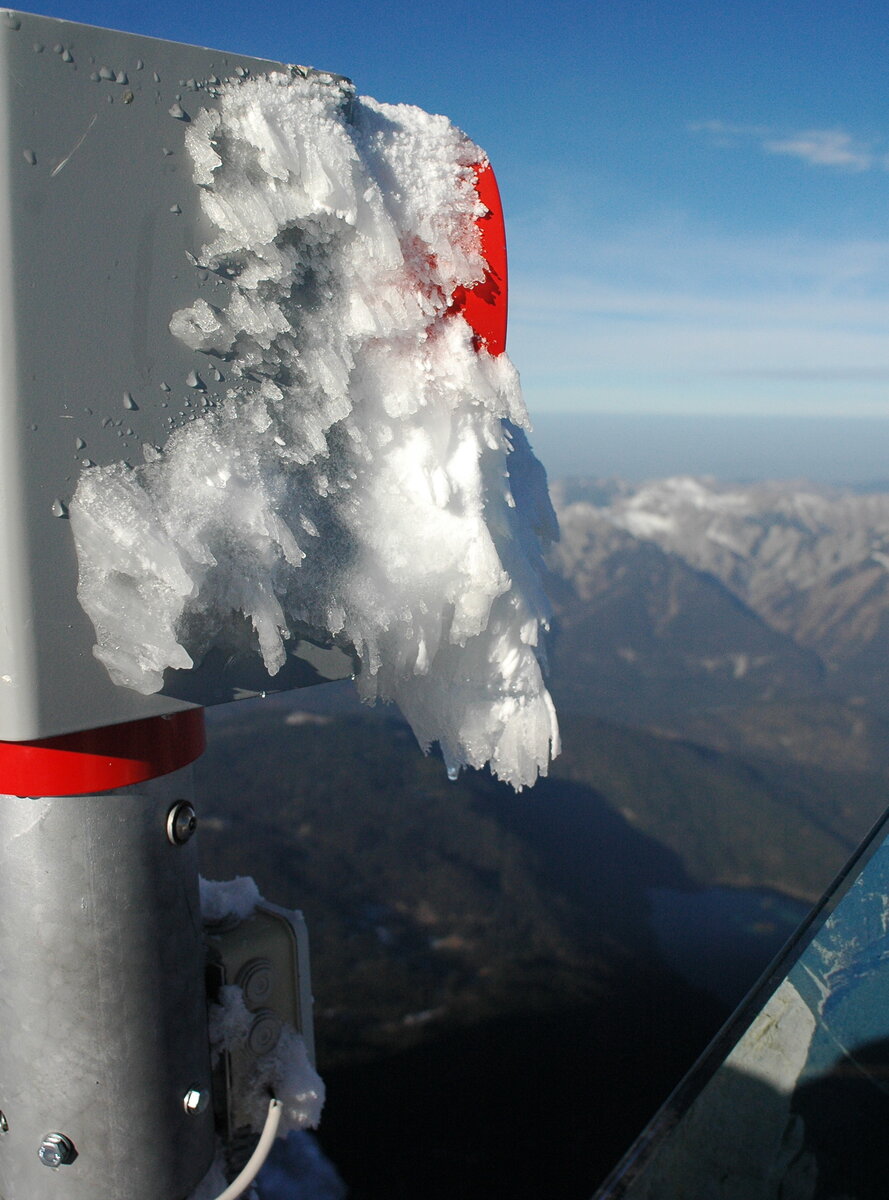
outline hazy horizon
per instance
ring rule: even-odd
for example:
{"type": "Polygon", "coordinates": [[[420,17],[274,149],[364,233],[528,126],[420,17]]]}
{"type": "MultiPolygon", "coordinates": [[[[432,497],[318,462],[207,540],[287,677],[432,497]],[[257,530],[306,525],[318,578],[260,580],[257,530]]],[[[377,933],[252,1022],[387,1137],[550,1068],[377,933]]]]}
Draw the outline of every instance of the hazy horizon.
{"type": "Polygon", "coordinates": [[[533,414],[532,446],[543,463],[551,480],[575,476],[618,477],[632,482],[678,474],[707,475],[729,482],[799,479],[825,485],[889,489],[889,419],[862,417],[818,417],[587,413],[540,413],[533,414]]]}

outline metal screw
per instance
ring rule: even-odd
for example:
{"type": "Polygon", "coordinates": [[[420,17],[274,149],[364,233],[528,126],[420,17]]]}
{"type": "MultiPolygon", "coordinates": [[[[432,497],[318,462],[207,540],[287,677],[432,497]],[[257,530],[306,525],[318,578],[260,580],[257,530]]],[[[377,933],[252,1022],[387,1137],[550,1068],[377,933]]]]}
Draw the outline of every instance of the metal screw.
{"type": "Polygon", "coordinates": [[[190,1114],[199,1114],[205,1111],[209,1103],[209,1093],[199,1088],[191,1088],[185,1094],[183,1098],[183,1106],[186,1112],[190,1114]]]}
{"type": "Polygon", "coordinates": [[[72,1163],[77,1156],[77,1152],[71,1140],[62,1133],[52,1132],[44,1137],[38,1149],[38,1156],[42,1164],[52,1169],[72,1163]]]}
{"type": "Polygon", "coordinates": [[[166,824],[167,839],[174,845],[183,845],[189,841],[197,828],[197,819],[195,810],[189,801],[178,801],[168,812],[166,824]]]}

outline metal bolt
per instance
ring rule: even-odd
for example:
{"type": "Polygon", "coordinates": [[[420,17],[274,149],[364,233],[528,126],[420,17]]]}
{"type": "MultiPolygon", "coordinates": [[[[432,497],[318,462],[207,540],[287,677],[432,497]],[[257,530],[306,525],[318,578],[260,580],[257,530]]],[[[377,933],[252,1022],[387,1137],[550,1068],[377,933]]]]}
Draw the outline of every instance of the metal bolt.
{"type": "Polygon", "coordinates": [[[38,1156],[42,1164],[52,1169],[72,1163],[77,1156],[77,1152],[71,1140],[62,1133],[52,1132],[44,1137],[38,1149],[38,1156]]]}
{"type": "Polygon", "coordinates": [[[210,1097],[208,1092],[199,1088],[191,1088],[185,1094],[183,1098],[183,1106],[186,1112],[190,1114],[199,1114],[204,1112],[208,1106],[210,1097]]]}
{"type": "Polygon", "coordinates": [[[189,841],[197,828],[197,819],[195,810],[189,801],[178,801],[168,812],[166,824],[167,839],[174,845],[183,845],[189,841]]]}

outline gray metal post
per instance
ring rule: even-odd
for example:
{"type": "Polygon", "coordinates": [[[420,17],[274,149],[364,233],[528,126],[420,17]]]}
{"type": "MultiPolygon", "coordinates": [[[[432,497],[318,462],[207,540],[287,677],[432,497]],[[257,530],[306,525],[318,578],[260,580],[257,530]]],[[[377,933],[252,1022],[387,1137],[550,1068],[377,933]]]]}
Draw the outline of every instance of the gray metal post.
{"type": "Polygon", "coordinates": [[[191,767],[143,784],[98,795],[51,798],[0,797],[0,1135],[0,1197],[4,1200],[56,1197],[65,1200],[183,1200],[209,1168],[214,1148],[204,977],[204,961],[195,840],[190,838],[188,811],[174,807],[191,796],[191,767]]]}

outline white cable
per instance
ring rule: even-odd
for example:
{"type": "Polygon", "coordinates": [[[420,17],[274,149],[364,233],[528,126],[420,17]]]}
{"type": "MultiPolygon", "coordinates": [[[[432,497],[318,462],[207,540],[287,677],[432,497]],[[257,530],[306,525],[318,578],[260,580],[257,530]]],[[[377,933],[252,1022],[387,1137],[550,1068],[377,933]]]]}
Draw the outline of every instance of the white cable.
{"type": "Polygon", "coordinates": [[[240,1173],[215,1200],[235,1200],[242,1195],[252,1183],[267,1159],[277,1134],[282,1112],[282,1103],[273,1097],[270,1102],[267,1117],[257,1145],[248,1161],[240,1173]]]}

